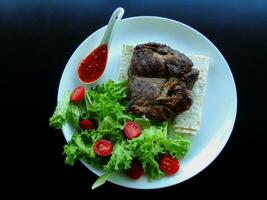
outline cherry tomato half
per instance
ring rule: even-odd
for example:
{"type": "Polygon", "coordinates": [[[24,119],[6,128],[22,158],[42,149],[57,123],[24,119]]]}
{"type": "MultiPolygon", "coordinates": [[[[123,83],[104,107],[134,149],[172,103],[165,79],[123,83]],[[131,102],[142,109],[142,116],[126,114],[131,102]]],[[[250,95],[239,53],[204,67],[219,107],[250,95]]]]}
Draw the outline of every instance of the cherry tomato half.
{"type": "Polygon", "coordinates": [[[79,102],[84,99],[85,93],[85,88],[82,86],[80,86],[75,89],[74,90],[71,95],[70,100],[75,103],[79,102]]]}
{"type": "Polygon", "coordinates": [[[106,139],[101,139],[97,141],[94,145],[93,150],[94,148],[94,153],[100,156],[105,157],[111,155],[113,149],[113,145],[112,142],[106,139]]]}
{"type": "Polygon", "coordinates": [[[140,136],[141,134],[141,128],[137,123],[130,121],[126,123],[124,127],[124,135],[129,139],[136,138],[140,136]]]}
{"type": "Polygon", "coordinates": [[[88,119],[84,119],[86,120],[81,120],[79,124],[80,128],[85,130],[86,129],[95,129],[95,127],[92,121],[88,119]]]}
{"type": "Polygon", "coordinates": [[[135,158],[132,162],[131,168],[126,171],[126,173],[129,177],[133,179],[137,179],[141,177],[144,173],[144,171],[142,165],[140,161],[136,159],[135,158]]]}
{"type": "Polygon", "coordinates": [[[172,155],[166,154],[162,156],[160,160],[159,165],[160,169],[167,175],[172,175],[176,173],[179,169],[180,163],[179,165],[179,161],[176,158],[171,156],[172,155]]]}

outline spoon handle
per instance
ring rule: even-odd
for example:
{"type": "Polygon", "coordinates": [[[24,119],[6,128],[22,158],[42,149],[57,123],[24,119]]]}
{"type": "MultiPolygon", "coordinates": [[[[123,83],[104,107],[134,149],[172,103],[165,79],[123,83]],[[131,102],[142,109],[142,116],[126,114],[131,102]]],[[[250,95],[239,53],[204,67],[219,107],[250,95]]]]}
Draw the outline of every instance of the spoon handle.
{"type": "Polygon", "coordinates": [[[113,37],[113,33],[114,33],[118,23],[123,16],[124,12],[124,9],[120,7],[116,9],[113,13],[109,20],[105,33],[100,44],[107,44],[108,48],[110,47],[110,44],[113,37]]]}

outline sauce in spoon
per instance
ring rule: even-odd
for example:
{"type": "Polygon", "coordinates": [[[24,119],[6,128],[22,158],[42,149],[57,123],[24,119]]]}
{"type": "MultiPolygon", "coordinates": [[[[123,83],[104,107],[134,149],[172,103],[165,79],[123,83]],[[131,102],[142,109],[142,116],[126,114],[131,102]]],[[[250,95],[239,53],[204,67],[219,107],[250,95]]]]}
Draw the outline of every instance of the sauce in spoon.
{"type": "Polygon", "coordinates": [[[107,62],[108,52],[108,48],[106,44],[102,44],[92,51],[80,64],[78,68],[78,75],[80,80],[85,83],[91,83],[96,81],[103,73],[107,62]]]}

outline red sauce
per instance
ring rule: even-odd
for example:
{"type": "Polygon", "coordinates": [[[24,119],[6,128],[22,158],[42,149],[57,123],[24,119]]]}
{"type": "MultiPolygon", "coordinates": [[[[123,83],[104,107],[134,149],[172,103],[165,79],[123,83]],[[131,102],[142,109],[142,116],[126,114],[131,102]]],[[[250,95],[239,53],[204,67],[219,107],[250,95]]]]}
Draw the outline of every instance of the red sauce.
{"type": "Polygon", "coordinates": [[[78,75],[81,81],[87,83],[93,82],[97,80],[102,74],[104,71],[107,61],[108,51],[107,46],[108,45],[105,44],[101,45],[95,49],[81,62],[78,68],[78,75]]]}

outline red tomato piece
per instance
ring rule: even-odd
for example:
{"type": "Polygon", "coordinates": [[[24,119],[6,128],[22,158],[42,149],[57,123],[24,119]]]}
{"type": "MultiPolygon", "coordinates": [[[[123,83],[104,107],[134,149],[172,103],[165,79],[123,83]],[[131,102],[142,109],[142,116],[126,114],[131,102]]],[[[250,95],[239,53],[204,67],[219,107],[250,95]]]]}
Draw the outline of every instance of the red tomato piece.
{"type": "Polygon", "coordinates": [[[88,119],[84,119],[86,120],[81,120],[79,124],[80,128],[85,130],[86,129],[95,129],[95,127],[92,121],[88,119]]]}
{"type": "Polygon", "coordinates": [[[133,179],[137,179],[141,177],[144,173],[143,167],[140,161],[136,159],[135,158],[132,162],[131,168],[126,171],[126,173],[129,177],[133,179]]]}
{"type": "Polygon", "coordinates": [[[105,157],[111,155],[113,149],[113,145],[112,142],[106,139],[101,139],[97,141],[94,145],[93,150],[94,148],[94,153],[100,156],[105,157]]]}
{"type": "Polygon", "coordinates": [[[130,121],[129,122],[128,121],[124,127],[124,135],[129,139],[136,138],[140,136],[141,135],[141,131],[142,131],[140,126],[137,123],[130,121]]]}
{"type": "Polygon", "coordinates": [[[82,86],[78,86],[72,93],[70,99],[71,101],[75,103],[79,102],[84,99],[85,93],[85,88],[82,86]]]}
{"type": "Polygon", "coordinates": [[[159,165],[160,169],[167,175],[172,175],[176,173],[179,169],[180,163],[179,165],[179,161],[176,158],[171,156],[172,155],[166,154],[162,156],[160,160],[159,165]]]}

